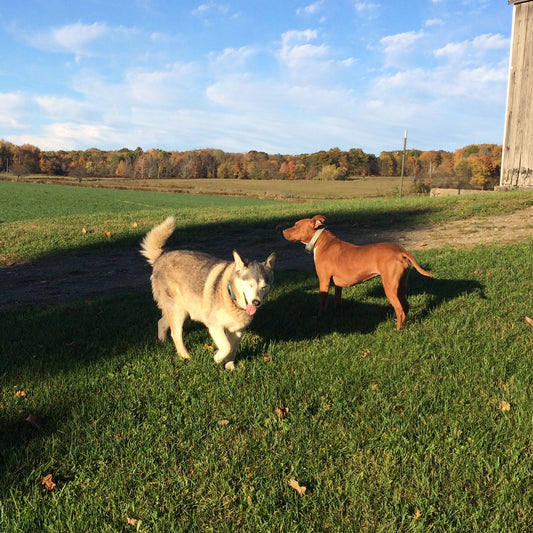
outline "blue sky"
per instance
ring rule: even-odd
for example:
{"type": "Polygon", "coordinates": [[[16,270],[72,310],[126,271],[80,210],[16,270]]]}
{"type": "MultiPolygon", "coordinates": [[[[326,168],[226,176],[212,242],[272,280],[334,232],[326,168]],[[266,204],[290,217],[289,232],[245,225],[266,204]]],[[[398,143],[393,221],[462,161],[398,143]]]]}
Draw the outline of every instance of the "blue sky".
{"type": "Polygon", "coordinates": [[[89,0],[79,1],[39,0],[2,1],[0,24],[0,138],[17,144],[31,143],[45,150],[99,148],[105,150],[127,148],[178,150],[218,148],[228,152],[264,151],[269,153],[298,154],[338,147],[343,150],[356,147],[373,154],[402,147],[404,130],[408,130],[408,148],[453,150],[472,143],[502,143],[507,89],[512,11],[506,0],[199,0],[89,0]]]}

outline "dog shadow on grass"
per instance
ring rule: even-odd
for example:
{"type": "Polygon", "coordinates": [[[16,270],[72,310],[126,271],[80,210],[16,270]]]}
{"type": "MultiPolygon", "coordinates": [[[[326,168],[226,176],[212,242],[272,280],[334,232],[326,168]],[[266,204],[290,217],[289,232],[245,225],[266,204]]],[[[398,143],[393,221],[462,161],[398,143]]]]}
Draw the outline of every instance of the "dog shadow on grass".
{"type": "MultiPolygon", "coordinates": [[[[356,333],[367,334],[373,332],[381,323],[390,322],[391,328],[395,328],[395,314],[392,306],[386,297],[379,278],[344,290],[342,303],[339,309],[334,308],[333,288],[330,289],[327,314],[319,314],[319,300],[318,283],[316,278],[310,277],[300,289],[283,290],[283,282],[275,297],[268,300],[260,310],[252,325],[252,329],[267,339],[284,341],[309,339],[335,332],[340,333],[356,333]]],[[[477,293],[481,299],[485,299],[484,286],[477,280],[423,278],[412,276],[409,282],[408,295],[411,305],[409,317],[423,320],[444,303],[466,294],[477,293]],[[412,303],[417,295],[424,295],[425,302],[421,305],[412,303]]]]}

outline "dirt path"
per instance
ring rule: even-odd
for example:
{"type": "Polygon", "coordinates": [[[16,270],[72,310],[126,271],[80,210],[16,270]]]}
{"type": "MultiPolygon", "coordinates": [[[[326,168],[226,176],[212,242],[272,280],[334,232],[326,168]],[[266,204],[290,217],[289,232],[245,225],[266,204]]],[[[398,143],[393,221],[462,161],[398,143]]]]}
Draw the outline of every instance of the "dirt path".
{"type": "MultiPolygon", "coordinates": [[[[130,288],[149,288],[150,268],[135,248],[113,254],[97,252],[77,252],[29,263],[0,268],[0,312],[29,305],[47,306],[88,299],[130,288]]],[[[458,248],[471,247],[482,244],[506,244],[523,241],[533,236],[533,206],[510,215],[473,218],[436,225],[415,227],[408,231],[386,230],[378,232],[367,231],[350,235],[332,230],[341,238],[360,244],[382,241],[397,242],[414,253],[418,247],[431,248],[450,246],[458,248]]],[[[313,259],[303,251],[303,247],[286,241],[277,233],[259,248],[239,250],[246,256],[259,259],[266,258],[271,251],[276,251],[278,256],[276,270],[297,269],[313,270],[313,259]]],[[[215,255],[222,257],[228,254],[228,250],[209,250],[215,255]]]]}

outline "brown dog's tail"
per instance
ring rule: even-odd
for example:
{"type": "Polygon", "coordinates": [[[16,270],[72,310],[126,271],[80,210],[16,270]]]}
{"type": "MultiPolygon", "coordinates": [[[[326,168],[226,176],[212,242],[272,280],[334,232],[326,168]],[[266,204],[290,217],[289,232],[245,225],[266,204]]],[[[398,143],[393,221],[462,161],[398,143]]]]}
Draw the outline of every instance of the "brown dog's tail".
{"type": "Polygon", "coordinates": [[[417,262],[413,255],[408,252],[408,251],[404,250],[404,257],[406,257],[412,264],[419,273],[425,276],[430,277],[435,277],[433,276],[435,275],[430,272],[423,269],[417,262]]]}
{"type": "Polygon", "coordinates": [[[175,220],[173,216],[170,216],[160,224],[152,229],[144,238],[141,244],[141,254],[146,257],[151,266],[153,265],[163,252],[163,248],[166,242],[175,229],[175,220]]]}

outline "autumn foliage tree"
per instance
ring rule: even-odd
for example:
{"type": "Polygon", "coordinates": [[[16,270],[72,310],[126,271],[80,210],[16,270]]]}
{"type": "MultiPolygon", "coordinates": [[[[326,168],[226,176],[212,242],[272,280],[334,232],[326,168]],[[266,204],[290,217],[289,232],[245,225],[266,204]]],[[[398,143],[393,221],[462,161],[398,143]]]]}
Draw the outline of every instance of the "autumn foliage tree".
{"type": "MultiPolygon", "coordinates": [[[[51,175],[70,175],[81,179],[85,177],[106,177],[152,179],[205,179],[209,178],[266,180],[270,179],[303,180],[315,179],[330,180],[351,179],[370,176],[400,176],[403,156],[401,150],[383,152],[377,157],[358,148],[342,150],[337,147],[308,154],[272,154],[253,150],[246,153],[227,153],[217,149],[207,149],[184,151],[168,151],[157,149],[145,151],[138,147],[134,150],[123,148],[119,150],[105,151],[93,148],[87,150],[59,151],[42,151],[35,146],[27,145],[17,146],[8,142],[0,141],[0,172],[15,172],[21,175],[32,173],[51,175]]],[[[404,175],[417,182],[417,190],[426,191],[430,186],[491,188],[499,179],[502,145],[485,144],[481,145],[469,145],[452,152],[440,150],[421,151],[413,149],[406,152],[404,175]]]]}

